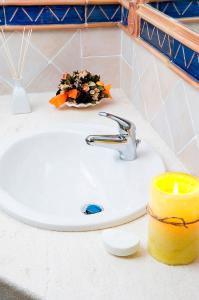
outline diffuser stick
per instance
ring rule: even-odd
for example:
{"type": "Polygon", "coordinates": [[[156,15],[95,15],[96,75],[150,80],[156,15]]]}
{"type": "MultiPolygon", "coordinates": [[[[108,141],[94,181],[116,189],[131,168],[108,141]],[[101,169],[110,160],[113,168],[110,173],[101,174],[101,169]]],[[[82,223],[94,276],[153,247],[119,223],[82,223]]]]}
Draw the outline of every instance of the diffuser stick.
{"type": "Polygon", "coordinates": [[[7,45],[7,41],[3,30],[1,27],[1,38],[3,46],[6,56],[8,64],[8,66],[10,70],[12,77],[17,77],[17,73],[12,59],[9,48],[7,45]]]}
{"type": "Polygon", "coordinates": [[[26,40],[25,47],[23,52],[23,56],[21,62],[20,71],[19,69],[19,74],[20,78],[22,76],[25,64],[25,62],[27,54],[29,48],[30,42],[32,31],[32,29],[28,31],[27,39],[26,40]]]}
{"type": "Polygon", "coordinates": [[[20,70],[22,58],[22,54],[24,50],[24,46],[23,48],[24,42],[25,30],[25,26],[23,29],[22,40],[21,39],[20,53],[18,62],[18,66],[17,73],[19,79],[21,75],[20,73],[20,70]]]}

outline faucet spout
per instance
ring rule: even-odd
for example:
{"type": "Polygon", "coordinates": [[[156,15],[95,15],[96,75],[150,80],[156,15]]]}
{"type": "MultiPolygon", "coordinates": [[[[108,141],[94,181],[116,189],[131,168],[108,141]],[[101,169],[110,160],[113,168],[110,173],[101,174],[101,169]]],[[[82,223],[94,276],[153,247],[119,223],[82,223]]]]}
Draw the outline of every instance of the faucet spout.
{"type": "Polygon", "coordinates": [[[136,159],[137,155],[136,150],[138,143],[139,145],[140,140],[136,139],[135,132],[135,125],[126,120],[110,114],[106,113],[100,113],[101,116],[104,116],[109,118],[115,121],[119,124],[119,134],[115,135],[89,135],[86,139],[86,143],[91,146],[96,146],[103,147],[114,150],[118,151],[122,160],[131,161],[135,159],[136,159]]]}
{"type": "Polygon", "coordinates": [[[124,136],[120,135],[89,135],[86,139],[86,143],[89,145],[93,146],[95,145],[107,147],[109,144],[111,148],[111,144],[112,145],[123,143],[126,143],[127,141],[127,140],[124,136]]]}

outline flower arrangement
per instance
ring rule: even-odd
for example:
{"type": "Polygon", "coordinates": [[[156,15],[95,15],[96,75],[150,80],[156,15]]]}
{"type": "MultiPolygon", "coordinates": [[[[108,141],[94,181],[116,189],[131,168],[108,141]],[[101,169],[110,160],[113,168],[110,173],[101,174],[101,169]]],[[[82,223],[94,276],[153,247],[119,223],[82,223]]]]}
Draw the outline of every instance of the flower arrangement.
{"type": "Polygon", "coordinates": [[[57,108],[61,107],[67,103],[74,104],[77,106],[81,104],[85,105],[90,104],[94,105],[100,102],[104,98],[111,98],[110,91],[111,85],[106,85],[100,80],[100,76],[92,73],[86,70],[81,71],[75,71],[71,74],[67,73],[64,73],[59,85],[58,90],[55,97],[52,98],[49,102],[57,108]]]}

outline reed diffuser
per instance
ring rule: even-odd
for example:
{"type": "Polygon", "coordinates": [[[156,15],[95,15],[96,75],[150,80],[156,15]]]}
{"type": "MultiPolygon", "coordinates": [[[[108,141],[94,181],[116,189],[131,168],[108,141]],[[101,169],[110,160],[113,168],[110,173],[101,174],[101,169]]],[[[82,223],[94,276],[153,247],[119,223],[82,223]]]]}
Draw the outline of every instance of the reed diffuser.
{"type": "Polygon", "coordinates": [[[32,29],[28,30],[26,34],[26,31],[24,26],[21,42],[19,57],[17,65],[15,66],[5,35],[3,28],[1,28],[0,36],[5,53],[7,62],[9,69],[11,75],[14,83],[13,88],[13,90],[11,102],[11,110],[13,114],[21,114],[30,113],[31,111],[30,103],[25,89],[23,86],[22,81],[22,77],[28,50],[29,48],[32,31],[32,29]]]}

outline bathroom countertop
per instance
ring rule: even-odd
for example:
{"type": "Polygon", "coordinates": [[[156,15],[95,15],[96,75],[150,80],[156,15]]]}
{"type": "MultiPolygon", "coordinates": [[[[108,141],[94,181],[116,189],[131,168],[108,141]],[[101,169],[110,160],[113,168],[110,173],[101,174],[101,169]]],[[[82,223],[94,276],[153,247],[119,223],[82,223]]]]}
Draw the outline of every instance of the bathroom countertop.
{"type": "MultiPolygon", "coordinates": [[[[143,217],[120,227],[138,235],[141,240],[141,250],[137,255],[127,258],[120,258],[109,255],[105,250],[101,241],[101,231],[85,232],[56,232],[38,229],[21,223],[1,212],[0,213],[0,278],[6,280],[38,297],[39,299],[58,300],[80,300],[84,299],[89,300],[149,300],[153,299],[170,300],[198,299],[198,291],[199,261],[187,266],[170,267],[157,262],[149,256],[146,250],[147,218],[143,217]]],[[[96,117],[96,113],[100,110],[105,110],[125,117],[135,122],[137,128],[138,136],[150,143],[161,155],[169,169],[178,170],[183,170],[183,167],[166,145],[153,130],[131,106],[120,90],[113,90],[113,100],[104,104],[87,110],[68,109],[61,111],[57,111],[50,107],[47,102],[52,93],[30,95],[33,109],[33,114],[12,116],[9,111],[10,96],[1,96],[0,101],[0,138],[9,137],[20,132],[50,126],[57,126],[71,122],[103,123],[111,126],[115,126],[108,120],[96,117]]]]}

